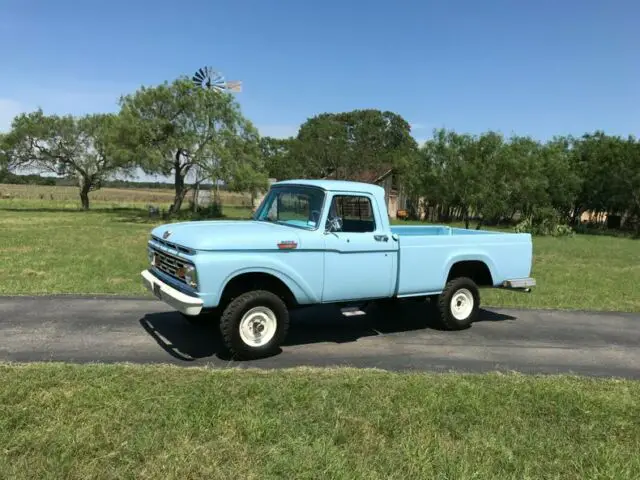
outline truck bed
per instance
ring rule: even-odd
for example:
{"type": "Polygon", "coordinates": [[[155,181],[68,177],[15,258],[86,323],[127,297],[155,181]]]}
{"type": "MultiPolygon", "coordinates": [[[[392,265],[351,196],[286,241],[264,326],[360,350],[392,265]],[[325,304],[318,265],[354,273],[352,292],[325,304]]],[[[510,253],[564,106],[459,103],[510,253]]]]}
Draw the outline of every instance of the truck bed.
{"type": "Polygon", "coordinates": [[[418,225],[414,226],[408,225],[410,226],[391,226],[391,232],[401,236],[428,236],[471,235],[492,234],[496,232],[484,230],[472,230],[461,228],[454,228],[452,227],[435,225],[429,226],[418,225]]]}
{"type": "Polygon", "coordinates": [[[491,274],[493,286],[500,286],[504,281],[529,277],[532,259],[532,246],[530,234],[507,233],[484,230],[470,230],[445,226],[393,226],[390,231],[398,236],[399,250],[397,292],[397,296],[429,295],[440,293],[447,280],[448,273],[454,264],[465,261],[481,261],[487,266],[491,274]]]}

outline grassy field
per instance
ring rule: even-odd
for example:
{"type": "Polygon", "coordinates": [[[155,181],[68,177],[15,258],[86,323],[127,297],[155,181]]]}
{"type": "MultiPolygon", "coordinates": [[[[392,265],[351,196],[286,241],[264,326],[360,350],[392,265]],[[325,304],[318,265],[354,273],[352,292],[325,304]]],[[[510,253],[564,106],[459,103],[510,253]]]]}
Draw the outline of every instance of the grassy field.
{"type": "MultiPolygon", "coordinates": [[[[0,200],[0,272],[4,280],[0,284],[0,294],[95,293],[139,295],[144,293],[138,274],[146,265],[146,242],[149,230],[161,220],[149,219],[143,204],[135,202],[118,204],[104,201],[95,201],[90,212],[77,211],[77,201],[47,201],[28,199],[0,200]]],[[[539,284],[531,294],[494,291],[483,291],[483,304],[490,306],[529,307],[623,311],[640,311],[640,263],[638,259],[640,240],[602,236],[579,235],[572,238],[534,238],[534,256],[533,273],[539,284]]],[[[231,218],[247,218],[250,212],[248,208],[226,207],[223,213],[231,218]]]]}
{"type": "Polygon", "coordinates": [[[51,364],[47,365],[0,365],[0,477],[13,479],[162,478],[215,478],[268,479],[272,478],[393,479],[528,479],[551,478],[574,479],[640,479],[640,427],[638,423],[640,382],[512,375],[473,375],[397,374],[358,370],[220,371],[153,366],[78,366],[51,364]]]}
{"type": "MultiPolygon", "coordinates": [[[[90,202],[106,203],[111,205],[134,204],[147,203],[167,207],[173,202],[174,194],[172,188],[162,189],[104,188],[90,193],[90,202]]],[[[49,202],[63,202],[76,206],[79,202],[78,187],[0,184],[0,199],[31,200],[39,200],[49,202]]],[[[238,206],[250,206],[250,196],[241,193],[227,192],[221,192],[220,197],[225,205],[238,206]]],[[[187,194],[186,201],[192,198],[187,194]]]]}

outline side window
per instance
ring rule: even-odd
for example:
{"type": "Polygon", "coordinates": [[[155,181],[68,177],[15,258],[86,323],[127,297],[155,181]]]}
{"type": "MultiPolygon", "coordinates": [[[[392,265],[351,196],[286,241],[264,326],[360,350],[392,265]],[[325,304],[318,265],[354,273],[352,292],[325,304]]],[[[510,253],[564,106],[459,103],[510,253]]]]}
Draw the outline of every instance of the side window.
{"type": "Polygon", "coordinates": [[[371,202],[368,197],[360,196],[345,195],[343,196],[337,196],[333,198],[328,218],[328,223],[331,223],[332,218],[337,217],[340,221],[341,225],[338,230],[343,232],[360,233],[371,232],[375,231],[375,221],[371,202]]]}

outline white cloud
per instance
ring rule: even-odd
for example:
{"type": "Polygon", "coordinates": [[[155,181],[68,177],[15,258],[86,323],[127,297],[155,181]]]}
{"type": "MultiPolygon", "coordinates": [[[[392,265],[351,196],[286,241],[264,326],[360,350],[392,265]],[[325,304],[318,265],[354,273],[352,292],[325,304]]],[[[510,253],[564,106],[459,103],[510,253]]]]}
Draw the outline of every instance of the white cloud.
{"type": "Polygon", "coordinates": [[[0,132],[5,132],[10,130],[12,121],[14,117],[25,110],[21,103],[15,100],[7,99],[0,98],[0,132]]]}
{"type": "Polygon", "coordinates": [[[299,125],[257,125],[257,127],[261,136],[267,136],[275,138],[285,138],[297,136],[299,128],[299,125]]]}

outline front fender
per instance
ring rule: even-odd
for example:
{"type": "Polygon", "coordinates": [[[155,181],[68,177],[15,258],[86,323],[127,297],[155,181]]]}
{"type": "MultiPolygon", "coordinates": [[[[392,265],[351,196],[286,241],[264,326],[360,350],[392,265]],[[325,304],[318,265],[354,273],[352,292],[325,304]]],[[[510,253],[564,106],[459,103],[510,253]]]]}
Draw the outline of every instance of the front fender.
{"type": "Polygon", "coordinates": [[[239,275],[250,273],[262,273],[272,275],[284,283],[289,289],[299,304],[310,304],[319,302],[322,294],[323,270],[323,257],[321,252],[283,252],[277,251],[253,253],[242,252],[218,253],[208,256],[198,265],[202,295],[206,306],[214,307],[219,304],[222,294],[229,282],[239,275]]]}

